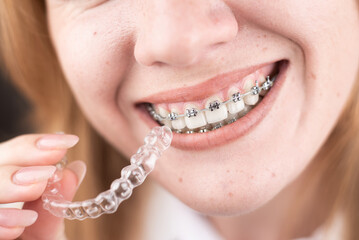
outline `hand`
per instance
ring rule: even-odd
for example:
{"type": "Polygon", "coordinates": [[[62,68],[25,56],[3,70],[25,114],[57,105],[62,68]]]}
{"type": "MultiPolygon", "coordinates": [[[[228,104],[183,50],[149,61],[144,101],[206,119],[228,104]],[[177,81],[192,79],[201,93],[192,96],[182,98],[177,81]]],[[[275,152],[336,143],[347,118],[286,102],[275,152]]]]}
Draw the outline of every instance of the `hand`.
{"type": "MultiPolygon", "coordinates": [[[[74,146],[78,141],[78,137],[73,135],[57,134],[29,134],[17,137],[5,142],[0,143],[0,204],[16,202],[24,202],[23,209],[7,208],[0,208],[0,239],[14,239],[19,237],[24,240],[39,240],[66,239],[64,232],[64,222],[62,218],[58,218],[52,215],[42,207],[42,203],[41,196],[45,189],[48,181],[56,169],[53,165],[60,161],[65,156],[67,149],[74,146]]],[[[86,172],[86,165],[81,161],[76,161],[71,163],[64,169],[60,192],[67,200],[72,200],[73,197],[86,172]]]]}

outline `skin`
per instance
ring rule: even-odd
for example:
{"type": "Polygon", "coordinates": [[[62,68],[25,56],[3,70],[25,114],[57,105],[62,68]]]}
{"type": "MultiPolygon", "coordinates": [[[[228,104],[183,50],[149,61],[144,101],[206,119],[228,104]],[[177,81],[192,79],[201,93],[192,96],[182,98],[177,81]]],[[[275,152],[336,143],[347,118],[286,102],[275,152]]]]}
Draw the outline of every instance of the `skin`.
{"type": "MultiPolygon", "coordinates": [[[[27,240],[38,239],[36,240],[49,239],[65,239],[63,228],[63,219],[55,217],[45,210],[43,208],[41,197],[46,187],[48,178],[52,175],[55,169],[53,165],[60,161],[66,153],[68,148],[76,144],[78,137],[65,135],[57,135],[58,140],[56,144],[50,147],[44,148],[39,147],[38,143],[40,139],[50,137],[53,139],[54,134],[50,135],[42,134],[27,134],[9,140],[5,142],[0,143],[0,187],[5,194],[0,194],[0,204],[18,202],[24,202],[23,209],[8,208],[8,206],[3,206],[0,209],[0,239],[15,239],[21,235],[21,239],[27,240]],[[27,177],[25,182],[24,177],[16,178],[16,174],[26,172],[27,177]],[[71,140],[68,143],[69,136],[71,140]],[[38,170],[34,171],[35,167],[38,170]],[[39,169],[41,169],[41,175],[39,169]]],[[[63,172],[63,177],[60,183],[61,187],[57,190],[68,200],[71,200],[75,194],[77,186],[81,183],[86,170],[85,164],[81,161],[76,161],[69,164],[63,172]]]]}
{"type": "MultiPolygon", "coordinates": [[[[354,0],[277,1],[207,0],[151,0],[145,1],[127,0],[121,1],[83,0],[75,1],[47,0],[48,22],[53,43],[67,80],[80,106],[90,122],[105,139],[125,155],[130,156],[141,143],[149,127],[134,108],[134,103],[141,99],[159,92],[197,84],[222,73],[284,58],[290,62],[281,90],[270,112],[253,131],[227,144],[200,151],[189,151],[172,148],[160,159],[150,177],[156,181],[190,207],[206,215],[222,235],[229,239],[277,239],[284,223],[282,217],[293,201],[295,189],[307,178],[305,170],[333,128],[355,82],[359,56],[359,30],[358,11],[354,0]]],[[[317,219],[296,230],[294,237],[306,236],[320,224],[323,219],[317,219]]],[[[310,209],[303,209],[303,216],[320,206],[320,199],[312,195],[313,203],[310,209]]]]}

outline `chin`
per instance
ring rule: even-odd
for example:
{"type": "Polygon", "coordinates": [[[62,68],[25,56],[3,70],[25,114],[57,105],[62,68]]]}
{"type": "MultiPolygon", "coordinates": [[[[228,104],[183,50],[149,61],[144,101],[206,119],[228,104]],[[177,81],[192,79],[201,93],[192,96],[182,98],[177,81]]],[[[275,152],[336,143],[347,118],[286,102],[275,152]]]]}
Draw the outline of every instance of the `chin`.
{"type": "Polygon", "coordinates": [[[179,195],[173,194],[189,207],[202,214],[209,216],[223,216],[232,217],[246,214],[256,210],[267,204],[283,188],[275,183],[271,182],[271,185],[267,184],[253,183],[244,187],[234,187],[242,185],[233,183],[233,187],[221,191],[212,189],[212,191],[207,189],[203,190],[203,186],[199,186],[197,190],[194,186],[188,186],[192,188],[189,195],[179,195]]]}
{"type": "MultiPolygon", "coordinates": [[[[246,214],[256,210],[267,204],[298,176],[302,169],[299,165],[295,172],[287,171],[285,166],[274,171],[268,171],[262,159],[258,159],[262,166],[256,167],[252,165],[246,168],[242,168],[235,165],[228,160],[228,166],[225,162],[219,166],[215,167],[216,161],[221,162],[218,158],[213,159],[213,165],[209,163],[206,168],[200,167],[196,165],[191,165],[192,171],[186,168],[178,173],[169,169],[178,169],[178,167],[169,166],[163,163],[173,160],[174,163],[177,160],[170,156],[170,159],[159,159],[162,160],[151,174],[155,181],[177,198],[192,209],[202,214],[210,216],[236,216],[246,214]],[[233,168],[227,171],[229,165],[233,168]],[[202,174],[205,177],[197,177],[202,174]],[[221,166],[227,166],[222,169],[221,166]]],[[[208,158],[204,158],[209,162],[211,162],[208,158]]],[[[279,160],[276,164],[280,164],[279,160]]]]}

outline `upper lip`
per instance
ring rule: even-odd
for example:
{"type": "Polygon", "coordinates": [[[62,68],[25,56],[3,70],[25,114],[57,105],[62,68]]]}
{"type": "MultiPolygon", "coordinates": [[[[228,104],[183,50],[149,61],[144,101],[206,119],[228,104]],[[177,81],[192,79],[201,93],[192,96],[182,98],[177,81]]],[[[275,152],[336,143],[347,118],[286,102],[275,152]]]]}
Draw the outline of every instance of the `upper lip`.
{"type": "Polygon", "coordinates": [[[196,101],[207,98],[221,90],[231,85],[232,83],[240,81],[246,76],[265,66],[269,64],[275,63],[278,61],[273,61],[249,67],[244,69],[240,69],[218,75],[205,81],[198,84],[187,87],[172,89],[156,93],[149,96],[143,98],[138,101],[140,103],[144,103],[144,102],[156,104],[157,103],[164,103],[183,102],[196,101]]]}

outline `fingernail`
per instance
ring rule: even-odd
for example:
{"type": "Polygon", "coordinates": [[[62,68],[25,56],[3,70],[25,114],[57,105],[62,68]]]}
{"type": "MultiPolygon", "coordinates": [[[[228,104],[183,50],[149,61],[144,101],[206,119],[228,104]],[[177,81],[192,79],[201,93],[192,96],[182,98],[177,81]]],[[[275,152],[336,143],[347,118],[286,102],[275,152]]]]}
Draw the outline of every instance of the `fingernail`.
{"type": "Polygon", "coordinates": [[[71,163],[67,165],[67,168],[74,172],[77,176],[78,182],[77,186],[79,186],[81,184],[86,173],[86,164],[82,161],[78,161],[80,160],[72,162],[71,163]]]}
{"type": "Polygon", "coordinates": [[[65,149],[73,147],[79,141],[79,137],[75,135],[61,134],[49,134],[39,139],[36,143],[36,145],[39,149],[44,150],[50,150],[65,149]]]}
{"type": "Polygon", "coordinates": [[[34,166],[32,167],[26,167],[19,170],[14,174],[12,180],[15,184],[22,185],[32,184],[47,180],[48,179],[53,175],[56,170],[56,166],[34,166]]]}
{"type": "Polygon", "coordinates": [[[38,216],[37,212],[36,212],[32,210],[14,209],[0,209],[0,226],[9,228],[18,227],[26,227],[32,225],[37,220],[38,216]]]}

